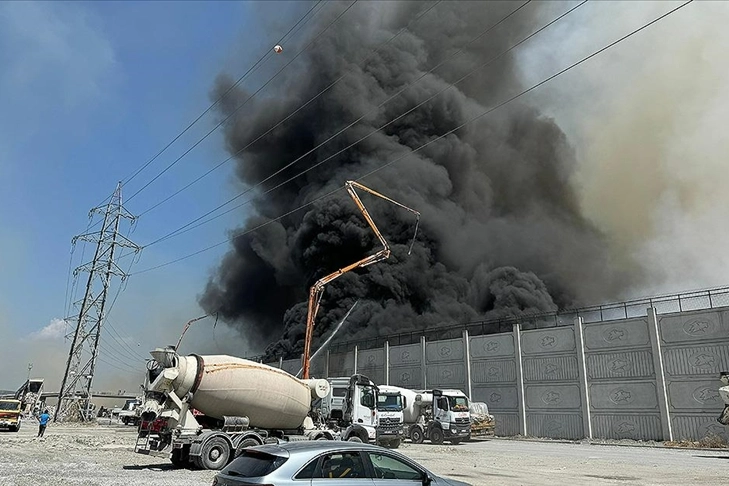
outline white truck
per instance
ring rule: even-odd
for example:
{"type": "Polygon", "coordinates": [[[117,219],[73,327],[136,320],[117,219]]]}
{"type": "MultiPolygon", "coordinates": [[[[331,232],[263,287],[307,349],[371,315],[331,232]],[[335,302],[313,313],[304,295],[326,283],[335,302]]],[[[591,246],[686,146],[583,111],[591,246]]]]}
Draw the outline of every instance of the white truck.
{"type": "Polygon", "coordinates": [[[404,427],[404,435],[414,443],[421,443],[426,439],[435,444],[441,444],[446,440],[456,445],[470,436],[470,423],[469,400],[461,390],[439,389],[416,391],[398,387],[384,385],[379,387],[381,392],[398,393],[402,396],[404,427]]]}
{"type": "Polygon", "coordinates": [[[388,391],[382,387],[378,387],[377,392],[377,443],[391,448],[398,448],[404,437],[404,428],[403,399],[401,393],[388,391]]]}
{"type": "Polygon", "coordinates": [[[155,349],[151,353],[154,359],[150,367],[135,452],[159,456],[170,456],[173,464],[182,467],[193,465],[202,469],[220,470],[246,447],[279,441],[337,439],[341,436],[336,432],[313,421],[312,401],[323,398],[329,393],[330,387],[328,381],[319,379],[300,380],[280,369],[244,359],[223,355],[199,355],[179,356],[173,347],[155,349]]]}
{"type": "Polygon", "coordinates": [[[380,393],[377,386],[368,377],[359,374],[348,377],[334,377],[326,379],[330,384],[331,390],[328,396],[321,400],[321,408],[322,418],[332,427],[340,427],[341,439],[374,443],[395,448],[399,447],[402,436],[403,415],[401,405],[395,410],[381,405],[386,397],[380,393]]]}

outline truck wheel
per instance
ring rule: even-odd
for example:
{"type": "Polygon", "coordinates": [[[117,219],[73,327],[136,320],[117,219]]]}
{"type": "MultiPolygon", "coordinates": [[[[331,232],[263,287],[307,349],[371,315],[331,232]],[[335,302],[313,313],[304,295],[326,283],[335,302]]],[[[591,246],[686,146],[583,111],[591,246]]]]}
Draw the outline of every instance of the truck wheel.
{"type": "Polygon", "coordinates": [[[442,444],[444,440],[444,434],[442,430],[438,428],[433,428],[430,433],[430,439],[431,443],[438,445],[442,444]]]}
{"type": "Polygon", "coordinates": [[[411,431],[410,433],[410,437],[411,441],[415,444],[419,444],[423,443],[424,439],[424,435],[422,430],[418,427],[414,427],[411,431]]]}
{"type": "Polygon", "coordinates": [[[361,438],[357,436],[352,436],[347,439],[347,440],[353,442],[357,443],[361,443],[363,442],[361,438]]]}
{"type": "Polygon", "coordinates": [[[18,432],[19,428],[19,426],[10,426],[9,429],[10,432],[18,432]]]}
{"type": "Polygon", "coordinates": [[[205,469],[210,470],[220,470],[228,463],[231,451],[225,439],[219,436],[217,437],[212,437],[206,441],[202,448],[199,464],[205,469]]]}
{"type": "Polygon", "coordinates": [[[240,456],[245,448],[260,445],[258,441],[252,438],[246,438],[239,443],[236,449],[234,457],[236,458],[240,456]]]}
{"type": "Polygon", "coordinates": [[[392,440],[389,445],[390,448],[395,449],[399,448],[401,441],[400,439],[394,439],[396,440],[392,440]]]}
{"type": "Polygon", "coordinates": [[[456,439],[451,439],[450,441],[452,445],[456,445],[460,444],[462,439],[460,438],[454,438],[456,439]]]}

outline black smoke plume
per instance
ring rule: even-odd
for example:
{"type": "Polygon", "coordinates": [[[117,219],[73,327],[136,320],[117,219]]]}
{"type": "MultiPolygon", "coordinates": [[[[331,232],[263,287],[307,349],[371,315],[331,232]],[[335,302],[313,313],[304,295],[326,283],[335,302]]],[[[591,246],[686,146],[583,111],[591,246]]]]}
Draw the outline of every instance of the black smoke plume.
{"type": "MultiPolygon", "coordinates": [[[[507,56],[342,154],[255,201],[242,229],[250,228],[288,212],[396,158],[406,157],[360,182],[422,212],[421,228],[411,255],[406,255],[414,227],[412,214],[363,193],[362,198],[393,249],[390,260],[342,276],[326,288],[314,335],[319,339],[359,299],[338,341],[417,330],[482,318],[515,316],[579,305],[613,297],[626,276],[611,268],[607,241],[583,218],[571,180],[576,157],[559,126],[534,108],[515,102],[415,153],[411,151],[520,91],[515,58],[507,56]]],[[[407,24],[430,4],[363,2],[352,9],[291,67],[269,95],[251,100],[225,131],[227,149],[233,154],[344,73],[348,75],[293,118],[238,156],[236,174],[245,187],[256,184],[362,115],[454,53],[476,35],[519,5],[509,2],[443,2],[363,63],[365,55],[407,24]]],[[[235,240],[199,300],[206,311],[219,311],[221,318],[266,352],[267,359],[297,356],[302,350],[308,289],[315,280],[380,248],[377,241],[345,190],[235,240]]],[[[385,105],[328,144],[261,186],[264,191],[309,167],[388,122],[549,21],[537,5],[530,5],[385,105]]],[[[220,114],[227,116],[251,94],[241,88],[226,98],[220,114]]],[[[333,3],[311,28],[313,36],[344,6],[333,3]]],[[[230,86],[232,80],[221,75],[212,96],[216,97],[230,86]]],[[[297,50],[284,45],[284,53],[297,50]]]]}

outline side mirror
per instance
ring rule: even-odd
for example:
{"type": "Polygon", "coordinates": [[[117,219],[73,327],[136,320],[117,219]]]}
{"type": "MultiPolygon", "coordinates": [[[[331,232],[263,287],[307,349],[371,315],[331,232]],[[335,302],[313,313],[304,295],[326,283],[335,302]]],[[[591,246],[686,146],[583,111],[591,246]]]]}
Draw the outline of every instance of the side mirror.
{"type": "Polygon", "coordinates": [[[433,482],[433,478],[427,473],[426,472],[423,476],[422,481],[423,486],[429,486],[433,482]]]}

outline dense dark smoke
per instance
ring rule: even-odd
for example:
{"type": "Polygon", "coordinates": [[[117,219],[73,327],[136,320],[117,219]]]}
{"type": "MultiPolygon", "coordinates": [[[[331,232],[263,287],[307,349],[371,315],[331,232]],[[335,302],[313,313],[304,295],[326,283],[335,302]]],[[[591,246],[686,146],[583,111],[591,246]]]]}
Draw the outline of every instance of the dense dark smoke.
{"type": "MultiPolygon", "coordinates": [[[[582,216],[571,180],[576,158],[559,126],[533,108],[514,103],[414,153],[409,152],[520,91],[515,60],[507,56],[351,149],[269,194],[257,198],[243,228],[251,228],[302,205],[400,156],[406,157],[360,182],[422,212],[421,228],[411,255],[407,254],[414,227],[413,214],[365,194],[361,196],[393,250],[390,260],[344,275],[326,288],[314,335],[321,336],[359,299],[339,339],[355,339],[415,330],[483,318],[521,315],[577,305],[612,297],[625,277],[611,267],[605,240],[582,216]]],[[[227,149],[233,154],[345,72],[350,73],[307,108],[237,158],[237,175],[244,185],[254,185],[363,114],[452,54],[486,27],[498,21],[518,5],[505,2],[443,2],[363,64],[361,58],[400,29],[428,5],[412,2],[391,3],[369,2],[351,10],[294,65],[273,95],[250,102],[226,132],[227,149]]],[[[317,279],[378,249],[378,242],[345,191],[341,192],[237,239],[200,299],[207,311],[219,311],[222,318],[273,357],[297,355],[302,348],[308,287],[317,279]]],[[[263,186],[266,190],[378,128],[550,20],[531,4],[492,32],[471,44],[464,52],[334,140],[263,186]]],[[[221,114],[227,115],[250,94],[242,89],[226,99],[221,114]]],[[[317,33],[339,10],[333,5],[312,29],[317,33]]],[[[230,86],[231,80],[222,76],[217,82],[214,98],[230,86]]]]}

